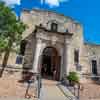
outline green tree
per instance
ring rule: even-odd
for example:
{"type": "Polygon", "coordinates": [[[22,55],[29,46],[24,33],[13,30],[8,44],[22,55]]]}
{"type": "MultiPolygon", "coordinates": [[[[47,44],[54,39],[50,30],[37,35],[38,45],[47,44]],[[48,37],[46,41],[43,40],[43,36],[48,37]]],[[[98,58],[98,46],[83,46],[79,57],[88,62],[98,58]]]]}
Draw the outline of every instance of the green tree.
{"type": "Polygon", "coordinates": [[[15,14],[11,9],[12,8],[10,8],[3,3],[0,3],[0,52],[4,52],[5,53],[4,56],[2,64],[2,68],[0,73],[0,77],[2,77],[3,72],[7,64],[10,52],[13,48],[12,49],[13,45],[14,45],[18,46],[16,45],[19,44],[21,40],[23,31],[25,30],[26,26],[19,20],[18,19],[15,14]]]}

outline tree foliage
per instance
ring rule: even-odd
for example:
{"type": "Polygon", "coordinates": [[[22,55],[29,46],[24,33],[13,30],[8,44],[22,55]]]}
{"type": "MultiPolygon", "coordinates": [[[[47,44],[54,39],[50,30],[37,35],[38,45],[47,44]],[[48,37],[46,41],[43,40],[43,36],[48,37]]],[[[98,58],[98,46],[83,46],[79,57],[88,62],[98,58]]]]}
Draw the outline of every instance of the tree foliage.
{"type": "Polygon", "coordinates": [[[22,37],[22,34],[25,29],[25,25],[19,20],[18,19],[15,14],[13,11],[12,13],[12,11],[9,7],[5,6],[5,4],[4,3],[0,3],[0,51],[4,51],[8,48],[9,48],[8,42],[11,41],[13,42],[12,45],[14,44],[18,44],[20,41],[22,37]]]}
{"type": "Polygon", "coordinates": [[[7,6],[6,7],[4,3],[0,3],[0,52],[5,52],[4,58],[2,64],[1,76],[0,74],[1,77],[4,70],[5,66],[6,67],[10,52],[13,48],[12,49],[13,45],[14,45],[18,46],[16,45],[19,44],[22,37],[22,34],[26,27],[16,16],[14,12],[7,6]]]}

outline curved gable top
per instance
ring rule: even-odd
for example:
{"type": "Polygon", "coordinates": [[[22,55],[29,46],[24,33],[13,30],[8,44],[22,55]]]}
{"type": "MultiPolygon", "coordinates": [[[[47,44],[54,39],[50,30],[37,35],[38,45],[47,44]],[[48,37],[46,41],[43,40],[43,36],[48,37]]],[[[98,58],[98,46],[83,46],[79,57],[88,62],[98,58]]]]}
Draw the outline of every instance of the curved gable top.
{"type": "Polygon", "coordinates": [[[30,34],[34,31],[36,24],[37,26],[42,25],[45,29],[49,30],[52,29],[51,25],[53,24],[51,23],[56,23],[57,25],[57,32],[64,33],[66,33],[68,31],[70,33],[74,33],[72,34],[76,33],[80,33],[81,28],[82,29],[80,24],[78,23],[77,22],[77,21],[72,19],[71,17],[65,16],[62,14],[58,14],[58,13],[46,10],[36,9],[29,10],[27,9],[23,9],[22,16],[21,15],[21,20],[26,24],[28,24],[29,28],[29,30],[28,28],[25,34],[28,34],[26,33],[30,34]],[[79,26],[81,27],[78,27],[79,26]]]}
{"type": "Polygon", "coordinates": [[[30,13],[34,12],[45,13],[51,14],[63,17],[67,19],[69,19],[69,21],[71,21],[76,24],[83,25],[81,23],[77,21],[73,18],[69,16],[65,16],[65,15],[57,12],[44,9],[35,8],[31,9],[33,10],[25,9],[26,8],[22,9],[22,13],[30,13]]]}

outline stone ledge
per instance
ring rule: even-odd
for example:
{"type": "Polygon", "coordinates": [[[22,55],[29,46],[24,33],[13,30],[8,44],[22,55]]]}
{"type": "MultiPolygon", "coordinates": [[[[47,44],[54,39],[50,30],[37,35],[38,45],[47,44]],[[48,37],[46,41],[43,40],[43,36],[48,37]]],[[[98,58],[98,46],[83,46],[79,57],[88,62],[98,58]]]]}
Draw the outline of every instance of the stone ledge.
{"type": "Polygon", "coordinates": [[[57,84],[58,87],[65,96],[70,100],[79,100],[67,89],[68,88],[62,85],[61,84],[60,82],[59,84],[57,84]]]}

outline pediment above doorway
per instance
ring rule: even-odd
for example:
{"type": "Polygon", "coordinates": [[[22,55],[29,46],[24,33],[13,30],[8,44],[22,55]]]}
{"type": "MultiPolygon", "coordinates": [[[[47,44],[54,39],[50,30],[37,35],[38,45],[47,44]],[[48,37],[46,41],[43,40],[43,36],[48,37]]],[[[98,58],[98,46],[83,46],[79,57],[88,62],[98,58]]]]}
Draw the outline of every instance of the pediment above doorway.
{"type": "Polygon", "coordinates": [[[39,38],[46,41],[51,41],[51,44],[61,43],[64,44],[65,42],[66,37],[68,40],[72,37],[73,34],[68,32],[63,32],[65,33],[59,32],[55,32],[51,30],[47,30],[47,29],[41,26],[36,26],[35,33],[36,38],[39,38]]]}

